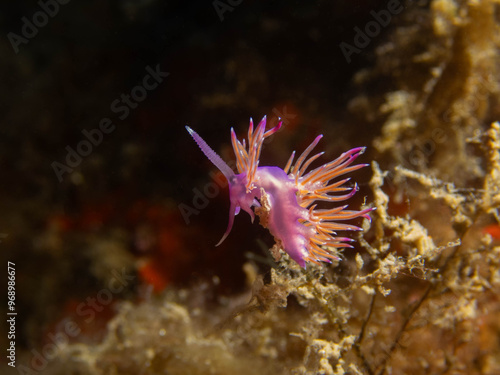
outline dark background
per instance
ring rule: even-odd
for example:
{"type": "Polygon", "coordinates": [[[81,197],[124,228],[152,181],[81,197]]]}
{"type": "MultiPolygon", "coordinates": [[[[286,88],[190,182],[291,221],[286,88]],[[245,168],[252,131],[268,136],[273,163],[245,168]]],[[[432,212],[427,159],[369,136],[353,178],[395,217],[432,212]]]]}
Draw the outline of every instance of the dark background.
{"type": "MultiPolygon", "coordinates": [[[[204,189],[214,169],[185,131],[185,124],[196,130],[225,160],[233,160],[229,130],[232,125],[242,138],[251,116],[257,121],[267,113],[270,123],[276,123],[278,113],[290,113],[284,128],[264,148],[260,165],[284,165],[292,150],[302,151],[320,132],[326,136],[318,148],[326,151],[326,161],[354,146],[369,146],[379,127],[365,122],[348,111],[348,102],[362,90],[353,84],[353,74],[374,63],[374,48],[384,40],[384,35],[398,23],[396,19],[348,64],[338,45],[344,41],[352,44],[355,26],[363,26],[371,18],[369,11],[385,8],[386,1],[243,1],[219,17],[212,1],[92,1],[72,0],[60,8],[16,54],[7,34],[22,35],[23,16],[29,20],[42,8],[34,1],[4,2],[0,11],[2,80],[0,91],[1,231],[7,235],[2,244],[4,256],[17,264],[18,307],[26,313],[19,329],[25,331],[25,341],[41,334],[30,329],[28,309],[41,330],[65,314],[64,307],[72,297],[78,301],[107,280],[94,269],[104,255],[94,250],[103,241],[116,241],[124,256],[131,255],[135,263],[131,268],[140,276],[125,298],[137,295],[140,285],[153,284],[159,292],[166,286],[185,286],[212,279],[222,294],[231,294],[244,288],[242,265],[252,252],[265,272],[269,267],[265,249],[274,242],[264,229],[251,224],[245,212],[236,218],[233,232],[222,246],[214,248],[226,228],[228,207],[227,191],[223,191],[187,225],[180,213],[178,204],[192,205],[193,188],[204,189]],[[116,128],[59,182],[53,168],[54,162],[64,163],[68,146],[74,149],[84,138],[82,131],[96,129],[103,118],[111,118],[116,128]],[[156,67],[170,75],[121,121],[109,105],[143,81],[146,66],[156,67]]],[[[358,172],[362,188],[368,178],[367,173],[358,172]]],[[[363,90],[380,89],[386,82],[380,82],[363,90]]],[[[360,205],[362,194],[352,205],[360,205]]]]}

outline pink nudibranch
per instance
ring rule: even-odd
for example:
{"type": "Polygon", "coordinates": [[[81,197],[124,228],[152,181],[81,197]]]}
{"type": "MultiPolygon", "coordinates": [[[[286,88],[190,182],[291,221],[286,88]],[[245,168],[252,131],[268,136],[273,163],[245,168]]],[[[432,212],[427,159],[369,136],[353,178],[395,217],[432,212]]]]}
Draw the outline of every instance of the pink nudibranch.
{"type": "Polygon", "coordinates": [[[228,227],[218,245],[224,241],[231,231],[235,216],[242,209],[250,215],[253,223],[256,212],[260,217],[260,224],[269,229],[277,244],[281,248],[303,268],[309,260],[314,263],[327,262],[337,258],[327,248],[337,248],[352,247],[348,242],[354,241],[347,237],[336,237],[336,231],[360,231],[361,227],[338,222],[363,217],[370,220],[369,213],[374,208],[366,208],[359,211],[347,210],[347,204],[329,209],[316,209],[315,201],[340,202],[351,198],[358,189],[356,183],[353,188],[344,185],[351,179],[347,178],[333,182],[329,182],[338,177],[366,166],[367,164],[351,165],[357,157],[365,151],[364,147],[353,148],[332,161],[307,172],[306,169],[323,154],[323,151],[305,160],[323,136],[318,135],[292,166],[295,154],[294,150],[284,169],[274,166],[259,167],[259,157],[264,139],[277,132],[282,126],[281,120],[276,127],[266,131],[266,117],[264,117],[255,130],[251,118],[248,133],[248,148],[245,141],[240,142],[231,127],[231,138],[237,161],[238,175],[219,157],[197,133],[187,126],[186,128],[205,155],[224,175],[229,182],[230,206],[228,227]],[[330,195],[333,193],[342,193],[339,195],[330,195]]]}

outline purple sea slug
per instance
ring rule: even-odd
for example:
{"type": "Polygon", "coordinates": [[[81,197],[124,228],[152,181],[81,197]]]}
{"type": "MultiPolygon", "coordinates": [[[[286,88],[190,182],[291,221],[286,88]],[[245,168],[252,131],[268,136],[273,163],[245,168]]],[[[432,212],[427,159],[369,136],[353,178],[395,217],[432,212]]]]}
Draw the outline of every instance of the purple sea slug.
{"type": "Polygon", "coordinates": [[[358,189],[356,184],[352,187],[344,186],[351,178],[332,181],[340,176],[367,166],[367,164],[350,165],[365,151],[364,147],[354,148],[340,155],[337,159],[306,172],[311,163],[324,154],[323,151],[305,160],[323,136],[319,135],[306,149],[293,165],[295,150],[291,155],[284,169],[274,166],[259,167],[259,158],[264,139],[277,132],[282,126],[281,119],[276,127],[266,131],[266,117],[264,117],[255,130],[251,118],[248,133],[248,147],[245,140],[240,143],[231,127],[231,139],[237,162],[238,175],[221,159],[195,131],[186,126],[188,131],[205,155],[224,175],[229,182],[230,204],[229,221],[227,229],[217,246],[224,241],[231,231],[235,216],[243,209],[251,216],[253,222],[255,214],[259,215],[261,225],[268,228],[276,241],[275,250],[281,248],[303,268],[308,263],[331,262],[331,259],[338,259],[328,248],[337,248],[352,247],[348,242],[355,241],[347,237],[337,237],[336,231],[360,231],[361,227],[338,222],[363,217],[370,220],[368,213],[374,208],[367,208],[360,211],[347,210],[347,204],[328,209],[317,209],[317,201],[336,202],[345,201],[353,196],[358,189]]]}

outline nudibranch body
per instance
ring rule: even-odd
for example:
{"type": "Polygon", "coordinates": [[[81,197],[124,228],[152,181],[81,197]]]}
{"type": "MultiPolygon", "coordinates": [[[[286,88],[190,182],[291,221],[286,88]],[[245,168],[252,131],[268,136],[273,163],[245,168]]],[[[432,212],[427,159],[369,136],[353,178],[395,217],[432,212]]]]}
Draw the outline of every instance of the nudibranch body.
{"type": "Polygon", "coordinates": [[[327,262],[337,258],[327,248],[337,248],[352,247],[348,242],[354,241],[347,237],[336,237],[336,231],[357,231],[362,229],[354,225],[338,222],[362,217],[370,219],[368,215],[372,208],[357,211],[347,210],[347,204],[330,209],[317,209],[316,201],[340,202],[352,197],[358,189],[356,184],[352,187],[345,186],[349,178],[329,182],[339,177],[368,165],[366,164],[351,165],[357,157],[366,150],[362,147],[349,150],[333,161],[306,172],[311,163],[324,154],[321,152],[307,159],[308,155],[321,139],[321,134],[312,142],[292,166],[295,154],[294,150],[284,169],[273,166],[258,167],[259,159],[264,139],[277,132],[282,126],[281,120],[276,127],[266,131],[266,117],[264,117],[255,130],[251,118],[248,133],[248,147],[245,140],[241,143],[237,138],[235,132],[231,128],[231,138],[237,161],[237,175],[208,145],[196,132],[186,126],[187,130],[207,157],[225,176],[229,182],[230,204],[229,221],[227,229],[217,246],[224,241],[231,231],[235,216],[242,209],[250,215],[253,223],[256,212],[259,216],[261,225],[269,229],[277,244],[281,248],[303,268],[309,260],[314,263],[327,262]]]}

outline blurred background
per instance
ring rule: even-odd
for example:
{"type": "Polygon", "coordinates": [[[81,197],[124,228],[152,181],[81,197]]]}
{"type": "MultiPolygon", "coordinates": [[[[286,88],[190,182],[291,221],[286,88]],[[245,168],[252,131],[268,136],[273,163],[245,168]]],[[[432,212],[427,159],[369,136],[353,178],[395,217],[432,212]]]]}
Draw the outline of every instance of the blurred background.
{"type": "Polygon", "coordinates": [[[9,260],[17,263],[19,310],[24,311],[19,345],[38,336],[24,325],[30,322],[29,314],[36,315],[37,330],[52,322],[67,302],[86,295],[108,277],[107,270],[121,264],[142,273],[135,283],[152,283],[158,290],[171,283],[188,284],[199,278],[217,277],[225,294],[238,291],[245,285],[241,268],[246,252],[258,249],[256,237],[273,244],[265,229],[251,225],[247,215],[239,216],[232,234],[220,247],[214,247],[225,230],[228,218],[228,190],[221,190],[202,211],[194,208],[195,188],[202,192],[214,168],[187,134],[184,125],[192,127],[227,161],[235,159],[230,144],[230,127],[234,127],[242,138],[252,116],[256,122],[266,114],[272,125],[282,116],[286,126],[263,150],[261,165],[284,165],[292,150],[302,151],[321,131],[327,134],[323,146],[331,158],[353,146],[368,145],[376,129],[358,124],[356,128],[345,123],[347,101],[352,95],[351,76],[371,59],[370,49],[354,55],[348,64],[338,44],[353,40],[353,27],[369,17],[369,11],[380,6],[380,1],[271,2],[243,1],[234,7],[225,1],[70,1],[66,4],[46,2],[54,14],[45,22],[40,3],[22,0],[3,7],[1,14],[2,40],[1,130],[2,198],[1,232],[8,234],[1,245],[9,260]],[[111,119],[110,133],[102,133],[102,141],[87,151],[83,130],[93,134],[96,144],[100,138],[95,131],[104,119],[111,119]],[[160,82],[146,81],[154,89],[141,89],[149,68],[161,72],[160,82]],[[184,218],[179,205],[188,211],[184,218]]]}
{"type": "MultiPolygon", "coordinates": [[[[394,84],[383,75],[370,81],[354,80],[355,74],[376,64],[376,50],[401,23],[408,23],[409,12],[396,15],[360,48],[347,56],[340,43],[354,44],[355,30],[373,19],[372,10],[386,9],[387,1],[255,1],[65,0],[18,1],[1,4],[0,19],[1,37],[0,48],[2,80],[0,87],[0,158],[1,166],[0,223],[2,260],[16,263],[17,358],[46,342],[48,333],[57,330],[68,316],[82,320],[85,308],[93,304],[87,297],[97,295],[118,272],[124,284],[109,303],[102,304],[96,318],[74,341],[98,342],[104,335],[107,322],[115,313],[115,304],[123,300],[140,301],[169,289],[206,288],[204,304],[217,303],[248,288],[243,266],[250,258],[264,275],[272,265],[267,251],[274,241],[265,229],[251,223],[247,214],[238,215],[231,235],[221,246],[215,247],[226,227],[228,218],[228,193],[223,180],[186,132],[186,124],[195,130],[228,162],[235,159],[230,142],[230,127],[234,127],[240,139],[245,135],[250,117],[258,122],[265,114],[271,127],[282,117],[285,127],[264,145],[260,165],[284,166],[292,150],[302,151],[319,133],[325,134],[321,146],[328,161],[352,147],[369,146],[361,162],[369,163],[377,155],[371,146],[374,138],[379,135],[385,119],[361,115],[352,98],[384,91],[394,84]]],[[[428,1],[413,1],[411,16],[415,24],[428,22],[428,1]]],[[[369,170],[355,172],[362,191],[351,204],[358,207],[368,193],[369,170]]],[[[424,50],[428,40],[423,37],[415,48],[424,50]]]]}

